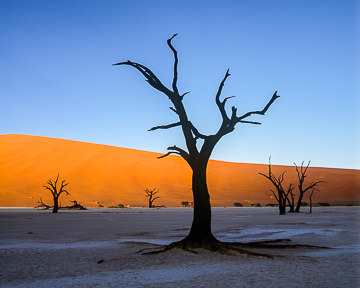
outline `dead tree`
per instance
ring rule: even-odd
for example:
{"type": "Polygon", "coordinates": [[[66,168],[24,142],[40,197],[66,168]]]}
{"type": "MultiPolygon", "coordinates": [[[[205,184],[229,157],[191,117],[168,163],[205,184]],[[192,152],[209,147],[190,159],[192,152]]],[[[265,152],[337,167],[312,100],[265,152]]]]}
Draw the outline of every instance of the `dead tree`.
{"type": "Polygon", "coordinates": [[[155,188],[154,188],[150,190],[149,189],[145,189],[146,197],[150,198],[148,200],[148,207],[150,208],[154,207],[153,202],[161,197],[159,196],[154,197],[159,191],[159,189],[155,188]]]}
{"type": "Polygon", "coordinates": [[[299,213],[303,197],[305,193],[309,190],[313,189],[320,183],[325,183],[325,181],[315,181],[311,182],[309,186],[305,187],[304,184],[305,178],[307,177],[306,173],[308,168],[310,164],[310,160],[308,163],[306,167],[304,167],[304,160],[299,168],[296,164],[295,162],[294,164],[296,168],[296,169],[299,182],[298,186],[299,192],[299,196],[297,204],[295,210],[295,212],[299,213]]]}
{"type": "Polygon", "coordinates": [[[59,209],[59,198],[64,192],[66,195],[70,195],[68,191],[64,189],[69,183],[66,183],[66,180],[62,180],[60,184],[58,181],[59,181],[59,172],[55,181],[54,181],[51,179],[48,180],[48,184],[43,186],[43,188],[49,190],[51,193],[53,197],[53,201],[54,203],[52,213],[57,213],[59,209]]]}
{"type": "MultiPolygon", "coordinates": [[[[286,213],[286,205],[287,201],[290,205],[292,203],[289,199],[289,194],[293,195],[293,187],[291,183],[286,191],[283,187],[284,176],[286,172],[285,170],[280,176],[277,176],[272,172],[270,159],[269,157],[268,174],[258,173],[268,179],[272,183],[276,190],[276,191],[270,189],[278,203],[279,210],[279,214],[281,215],[285,215],[286,213]]],[[[293,210],[293,206],[290,206],[290,211],[293,210]]]]}
{"type": "MultiPolygon", "coordinates": [[[[166,41],[174,56],[173,75],[172,84],[170,88],[165,86],[153,72],[147,67],[143,65],[129,60],[125,62],[120,62],[112,65],[126,65],[134,68],[139,71],[153,88],[165,94],[173,105],[170,109],[174,112],[178,119],[172,123],[153,127],[149,131],[179,127],[181,128],[186,144],[186,149],[178,147],[174,145],[167,148],[169,152],[158,158],[162,158],[172,154],[179,155],[185,160],[192,170],[192,188],[194,204],[193,220],[189,234],[183,239],[177,242],[172,243],[157,251],[148,252],[148,254],[162,252],[177,247],[188,250],[194,248],[201,248],[223,252],[230,250],[253,255],[264,255],[253,252],[245,251],[241,247],[253,247],[249,244],[221,242],[214,237],[211,230],[211,213],[210,196],[208,191],[206,175],[207,167],[209,159],[214,148],[222,137],[234,131],[235,127],[238,123],[258,125],[262,123],[246,120],[253,115],[264,115],[278,97],[276,90],[262,110],[248,112],[239,116],[235,107],[231,107],[231,113],[228,112],[225,106],[228,100],[234,96],[226,97],[221,99],[222,88],[230,74],[228,69],[219,85],[215,98],[215,102],[223,120],[214,134],[206,135],[200,132],[189,119],[183,101],[184,97],[190,92],[180,93],[177,86],[178,76],[178,54],[171,42],[177,34],[175,34],[166,41]]],[[[264,242],[253,244],[264,247],[264,242]]]]}
{"type": "Polygon", "coordinates": [[[69,201],[73,203],[73,205],[63,207],[59,207],[60,210],[60,208],[63,209],[67,209],[82,210],[87,210],[87,208],[82,205],[80,205],[82,204],[78,202],[75,200],[71,200],[73,201],[69,201]]]}

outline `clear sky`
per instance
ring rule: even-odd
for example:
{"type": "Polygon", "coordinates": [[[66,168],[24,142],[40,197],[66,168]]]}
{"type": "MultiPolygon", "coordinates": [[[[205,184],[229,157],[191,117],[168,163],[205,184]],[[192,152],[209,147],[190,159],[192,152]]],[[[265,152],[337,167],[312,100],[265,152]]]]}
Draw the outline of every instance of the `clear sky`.
{"type": "Polygon", "coordinates": [[[233,0],[176,1],[136,0],[55,0],[51,1],[25,0],[0,0],[0,134],[19,134],[47,136],[165,153],[167,147],[173,145],[184,147],[180,128],[147,132],[150,127],[174,122],[177,116],[169,109],[170,103],[166,96],[150,87],[139,72],[128,66],[112,66],[113,63],[129,59],[146,65],[170,88],[172,78],[173,56],[165,41],[175,33],[180,34],[172,41],[179,54],[179,76],[178,85],[180,92],[192,91],[183,99],[190,118],[202,133],[213,133],[219,128],[221,118],[215,102],[215,93],[228,67],[231,73],[223,91],[223,97],[237,95],[227,103],[237,107],[239,115],[251,110],[261,110],[275,91],[281,96],[264,116],[247,119],[262,122],[260,126],[245,124],[237,125],[235,131],[223,138],[213,152],[212,159],[249,163],[266,163],[272,155],[272,163],[288,165],[310,160],[312,166],[360,169],[359,62],[359,1],[351,0],[233,0]]]}

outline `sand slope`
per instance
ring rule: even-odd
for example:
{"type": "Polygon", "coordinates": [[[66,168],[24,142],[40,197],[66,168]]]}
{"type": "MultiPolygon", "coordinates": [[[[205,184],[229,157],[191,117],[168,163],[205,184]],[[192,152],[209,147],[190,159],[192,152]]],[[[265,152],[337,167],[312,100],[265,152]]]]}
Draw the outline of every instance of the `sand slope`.
{"type": "MultiPolygon", "coordinates": [[[[33,207],[41,196],[45,202],[50,202],[50,195],[42,187],[49,178],[55,178],[59,171],[61,178],[70,182],[68,189],[71,195],[67,197],[62,197],[62,204],[67,205],[69,200],[75,199],[89,207],[96,207],[95,201],[102,203],[105,207],[119,203],[134,206],[146,206],[146,201],[144,189],[156,187],[160,189],[158,205],[175,206],[180,206],[181,201],[192,201],[191,186],[191,170],[180,157],[172,156],[160,160],[155,158],[161,154],[156,153],[109,146],[36,136],[14,135],[0,135],[0,206],[5,207],[19,206],[28,207],[33,207]]],[[[274,202],[270,199],[269,182],[257,172],[267,173],[267,165],[233,163],[217,161],[210,161],[208,171],[208,182],[213,206],[232,206],[234,202],[242,202],[250,200],[264,204],[274,202]]],[[[321,202],[329,202],[333,204],[346,201],[358,201],[360,188],[360,171],[347,169],[309,168],[307,181],[318,180],[324,180],[328,182],[318,187],[322,190],[314,196],[315,200],[321,202]]],[[[279,172],[287,169],[287,180],[297,184],[295,167],[274,166],[273,170],[279,172]]]]}

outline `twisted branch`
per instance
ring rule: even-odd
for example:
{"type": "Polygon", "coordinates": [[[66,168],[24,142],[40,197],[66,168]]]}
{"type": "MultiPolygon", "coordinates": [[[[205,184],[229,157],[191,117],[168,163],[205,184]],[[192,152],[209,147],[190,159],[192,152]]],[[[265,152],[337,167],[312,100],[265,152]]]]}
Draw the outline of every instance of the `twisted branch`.
{"type": "MultiPolygon", "coordinates": [[[[177,36],[177,33],[171,37],[171,38],[167,40],[167,43],[170,48],[172,51],[174,55],[174,72],[172,86],[173,90],[177,95],[179,94],[177,86],[178,70],[177,72],[178,60],[177,51],[173,46],[171,42],[173,38],[177,36]]],[[[182,98],[184,96],[183,94],[182,98]]]]}
{"type": "Polygon", "coordinates": [[[126,62],[121,62],[114,64],[113,65],[113,66],[124,65],[132,66],[140,72],[145,76],[146,80],[151,86],[160,91],[166,94],[169,98],[172,97],[172,91],[165,87],[158,78],[150,69],[145,66],[135,62],[129,60],[126,62]]]}
{"type": "Polygon", "coordinates": [[[190,157],[189,153],[184,150],[185,149],[180,148],[175,145],[167,148],[167,150],[174,150],[169,152],[161,156],[157,157],[159,159],[164,158],[172,154],[175,154],[180,156],[186,161],[190,164],[190,157]]]}
{"type": "Polygon", "coordinates": [[[153,131],[159,129],[167,129],[179,126],[181,125],[181,122],[177,122],[175,123],[174,123],[166,125],[162,125],[153,127],[147,131],[153,131]]]}
{"type": "Polygon", "coordinates": [[[230,120],[226,113],[225,106],[227,100],[233,97],[234,96],[228,97],[227,97],[222,101],[220,101],[220,96],[224,85],[226,80],[231,74],[229,73],[229,69],[227,69],[226,73],[219,86],[218,89],[215,99],[217,105],[219,109],[223,119],[223,121],[228,121],[230,120]]]}
{"type": "Polygon", "coordinates": [[[269,108],[276,99],[280,97],[280,96],[277,95],[277,91],[275,91],[272,97],[264,108],[260,111],[251,111],[246,113],[239,117],[237,117],[237,122],[239,122],[248,117],[254,114],[263,115],[264,115],[269,108]]]}

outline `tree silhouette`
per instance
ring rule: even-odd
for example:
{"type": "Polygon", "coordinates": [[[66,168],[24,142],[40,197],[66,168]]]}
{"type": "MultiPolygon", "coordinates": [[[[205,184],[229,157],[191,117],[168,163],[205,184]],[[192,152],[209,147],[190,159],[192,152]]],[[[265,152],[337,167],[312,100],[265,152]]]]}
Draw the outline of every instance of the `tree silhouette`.
{"type": "Polygon", "coordinates": [[[155,188],[151,189],[150,191],[150,189],[146,189],[144,190],[146,194],[146,197],[150,198],[148,200],[148,207],[150,208],[154,207],[153,204],[154,201],[160,198],[160,196],[153,197],[159,192],[159,189],[155,188]]]}
{"type": "Polygon", "coordinates": [[[64,189],[69,183],[66,183],[66,180],[62,180],[61,183],[58,182],[59,178],[59,174],[58,172],[56,180],[54,181],[51,179],[48,180],[48,184],[43,186],[46,189],[50,191],[53,197],[53,203],[54,201],[53,209],[52,213],[57,213],[59,208],[59,198],[63,192],[64,193],[67,195],[69,195],[68,191],[64,189]],[[59,183],[59,187],[58,185],[59,183]]]}
{"type": "Polygon", "coordinates": [[[125,62],[120,62],[112,65],[127,65],[133,67],[141,73],[152,87],[166,95],[169,99],[173,106],[169,108],[177,115],[178,121],[169,124],[153,127],[149,131],[161,129],[169,129],[175,127],[180,127],[184,137],[187,150],[174,145],[167,148],[169,152],[158,158],[162,158],[172,154],[180,155],[188,164],[192,170],[192,187],[194,207],[192,226],[187,237],[180,241],[169,245],[162,251],[175,247],[179,247],[183,249],[202,248],[213,250],[222,250],[226,245],[215,238],[212,233],[211,228],[211,211],[210,198],[207,185],[206,174],[209,159],[214,148],[222,137],[234,131],[236,124],[241,123],[258,125],[262,123],[246,120],[253,115],[264,115],[272,104],[279,97],[276,91],[262,110],[248,112],[242,115],[238,116],[236,107],[231,107],[231,113],[228,113],[225,107],[228,100],[235,96],[220,98],[226,80],[230,75],[229,70],[227,70],[218,88],[215,98],[216,104],[221,115],[222,121],[215,134],[205,135],[198,130],[189,119],[183,103],[183,98],[190,92],[180,93],[177,86],[178,76],[178,55],[177,51],[172,44],[172,41],[177,34],[174,34],[171,38],[166,41],[174,56],[173,72],[173,76],[171,88],[166,87],[152,71],[147,67],[143,65],[129,60],[125,62]]]}
{"type": "Polygon", "coordinates": [[[189,207],[190,206],[190,202],[188,201],[182,201],[181,204],[183,207],[189,207]]]}
{"type": "Polygon", "coordinates": [[[300,212],[300,209],[303,197],[305,193],[309,190],[313,189],[320,183],[325,183],[325,181],[315,181],[311,182],[309,186],[305,187],[304,186],[304,182],[306,177],[307,177],[306,173],[310,164],[310,160],[308,163],[306,167],[304,167],[304,160],[299,168],[296,164],[295,162],[294,164],[296,169],[299,182],[298,186],[299,192],[299,196],[297,204],[295,210],[295,212],[300,212]]]}
{"type": "MultiPolygon", "coordinates": [[[[287,202],[291,205],[291,201],[289,199],[289,195],[290,193],[293,200],[293,196],[294,197],[292,184],[291,183],[286,191],[283,187],[284,176],[286,172],[285,170],[280,176],[277,176],[272,172],[270,158],[269,159],[268,170],[268,174],[258,173],[268,179],[273,185],[276,189],[276,193],[274,190],[270,189],[278,203],[279,210],[279,214],[281,215],[285,215],[286,213],[286,202],[287,202]]],[[[293,204],[291,207],[290,205],[290,211],[293,212],[293,204]]]]}

